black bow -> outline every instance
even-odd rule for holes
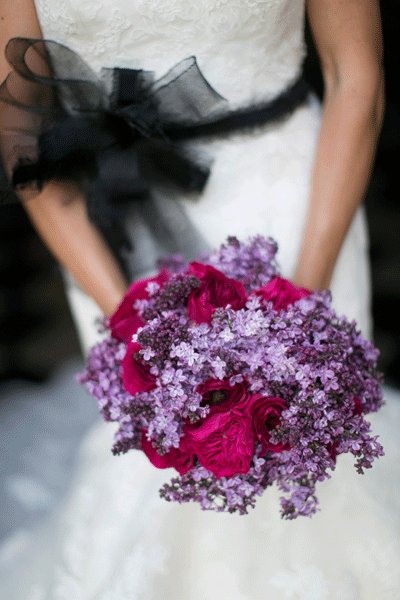
[[[181,142],[185,137],[185,129],[206,123],[227,106],[227,101],[211,87],[202,74],[193,55],[176,64],[161,79],[155,80],[153,72],[136,69],[104,69],[98,77],[80,56],[70,49],[53,41],[22,38],[14,38],[7,44],[6,57],[14,69],[0,88],[0,101],[8,105],[7,140],[12,142],[16,162],[11,167],[11,181],[15,190],[34,184],[40,190],[45,182],[52,179],[72,180],[84,186],[88,203],[89,217],[102,225],[115,221],[119,215],[118,207],[133,200],[141,200],[148,197],[154,185],[173,185],[185,191],[202,191],[210,173],[210,160],[200,159]]]

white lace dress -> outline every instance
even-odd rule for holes
[[[387,454],[364,478],[356,474],[350,458],[340,457],[334,478],[320,488],[321,512],[311,519],[283,522],[279,516],[278,492],[269,490],[247,517],[202,512],[197,505],[172,505],[158,498],[158,488],[173,475],[174,470],[156,470],[139,451],[115,458],[111,453],[113,426],[99,421],[81,447],[78,471],[68,499],[22,557],[15,576],[3,585],[5,598],[19,600],[236,600],[364,600],[400,598],[398,466],[400,457],[396,440],[399,405],[389,397],[387,407],[373,417],[375,430],[381,435]],[[304,0],[43,0],[35,1],[45,37],[62,42],[79,52],[97,70],[104,66],[138,67],[155,71],[159,76],[184,57],[194,54],[207,81],[236,107],[275,96],[297,78],[304,56]],[[255,233],[271,234],[279,243],[279,261],[285,277],[293,274],[306,214],[314,152],[320,123],[320,106],[313,95],[285,121],[197,145],[205,145],[214,158],[210,181],[197,201],[184,197],[154,199],[174,243],[189,255],[199,248],[219,245],[230,233],[242,238]],[[370,288],[364,211],[358,210],[339,257],[332,286],[336,309],[357,319],[366,336],[370,333]],[[167,249],[160,242],[156,226],[144,211],[133,210],[126,224],[136,248],[131,260],[133,278],[154,271],[154,260]],[[84,351],[99,337],[92,321],[100,310],[66,275],[66,287]]]

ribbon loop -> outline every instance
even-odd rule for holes
[[[83,187],[91,219],[102,226],[120,219],[120,209],[128,202],[149,198],[153,184],[171,185],[187,192],[203,190],[210,172],[211,160],[195,155],[182,141],[200,136],[218,135],[277,119],[291,113],[306,97],[308,90],[301,78],[278,98],[258,106],[232,111],[227,100],[216,91],[204,77],[194,56],[185,57],[157,80],[151,70],[121,68],[103,69],[98,76],[81,56],[65,46],[51,40],[12,38],[7,45],[6,56],[13,70],[0,87],[0,149],[3,170],[0,168],[1,202],[19,201],[15,192],[35,194],[51,179],[74,181]]]

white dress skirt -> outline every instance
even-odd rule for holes
[[[13,568],[0,596],[12,600],[274,600],[393,600],[400,597],[400,525],[398,428],[400,407],[396,393],[387,391],[387,405],[370,419],[387,452],[365,476],[357,475],[348,456],[340,456],[333,478],[319,487],[320,511],[313,519],[280,520],[278,491],[270,489],[247,516],[202,512],[197,505],[170,504],[159,498],[158,488],[174,474],[173,469],[156,470],[139,451],[116,457],[111,454],[114,425],[98,420],[80,448],[78,467],[69,495],[44,528],[32,539]],[[274,97],[298,76],[304,56],[304,0],[64,0],[35,0],[44,36],[62,42],[79,52],[95,70],[105,66],[143,67],[161,75],[186,55],[195,55],[205,78],[236,107],[261,99]],[[211,175],[203,192],[195,199],[181,195],[173,197],[157,192],[151,204],[133,208],[125,224],[136,249],[130,257],[131,278],[141,278],[155,271],[155,259],[169,251],[181,251],[191,258],[205,249],[217,246],[230,234],[243,239],[254,234],[272,235],[279,244],[278,260],[284,277],[293,276],[305,221],[321,113],[317,99],[312,95],[285,121],[195,144],[214,158]],[[332,285],[333,301],[337,311],[357,320],[366,337],[371,335],[368,239],[363,207],[356,214],[337,261]],[[92,300],[64,273],[68,298],[84,354],[100,338],[93,321],[101,313]]]

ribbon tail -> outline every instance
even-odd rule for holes
[[[161,139],[151,139],[146,142],[138,154],[140,170],[146,179],[153,181],[157,181],[162,184],[170,184],[176,187],[181,191],[192,192],[201,192],[204,188],[210,174],[211,160],[203,158],[202,160],[187,148]]]

